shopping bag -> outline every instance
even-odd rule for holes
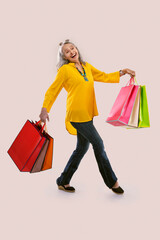
[[[42,167],[45,157],[48,147],[49,143],[49,141],[47,138],[46,141],[39,155],[34,163],[34,164],[30,172],[31,173],[40,172],[42,168]]]
[[[49,143],[47,151],[45,157],[41,170],[42,171],[49,169],[53,168],[52,167],[53,157],[53,147],[54,139],[47,133],[46,132],[46,136],[49,140]]]
[[[140,102],[139,117],[139,121],[138,126],[139,128],[146,127],[150,127],[149,113],[148,108],[147,96],[146,92],[146,88],[145,86],[141,86],[141,93]]]
[[[30,172],[31,173],[39,172],[45,170],[50,169],[52,168],[53,152],[53,138],[48,134],[47,129],[45,124],[45,131],[44,129],[43,134],[46,138],[46,142],[38,158],[34,164],[33,167]],[[41,125],[38,124],[42,122],[41,121],[37,121],[39,122],[36,122],[35,127],[38,127],[36,128],[41,129]]]
[[[134,104],[130,117],[128,124],[128,126],[123,126],[128,129],[131,128],[138,128],[138,123],[139,111],[140,101],[140,97],[141,87],[139,86],[136,98]]]
[[[107,119],[106,118],[106,122],[111,124],[114,126],[120,126],[129,128],[138,127],[138,121],[139,107],[140,91],[140,87],[139,85],[135,85],[135,79],[133,76],[129,81],[125,87],[122,87],[111,110]],[[129,86],[128,84],[129,82]]]
[[[46,142],[46,137],[42,134],[45,124],[44,125],[41,129],[37,129],[33,123],[29,120],[27,120],[23,126],[21,130],[10,147],[7,152],[10,156],[20,171],[25,172],[30,172],[41,151],[43,147]]]

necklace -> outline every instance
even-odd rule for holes
[[[82,67],[84,72],[84,74],[76,67],[80,74],[84,77],[85,81],[89,81],[86,76],[86,73],[84,67],[83,69],[83,65]]]

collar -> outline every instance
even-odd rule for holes
[[[69,62],[68,64],[76,68],[75,63],[73,62]],[[81,63],[83,66],[84,68],[84,65],[81,61]]]
[[[67,63],[72,66],[75,66],[75,63],[71,62]]]

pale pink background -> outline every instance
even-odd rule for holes
[[[19,240],[38,239],[76,240],[85,239],[121,239],[125,240],[146,239],[159,239],[159,203],[160,199],[159,188],[159,128],[160,76],[159,69],[160,43],[159,26],[160,18],[159,13],[160,5],[158,0],[147,1],[141,0],[130,1],[126,0],[116,1],[101,0],[97,1],[82,1],[16,0],[7,0],[0,3],[1,42],[0,46],[1,112],[1,150],[0,154],[1,164],[1,205],[1,239],[15,239]],[[53,163],[53,169],[37,174],[21,173],[17,168],[7,153],[8,149],[27,119],[34,120],[39,120],[39,115],[46,91],[53,81],[56,75],[56,60],[59,41],[63,41],[68,38],[74,42],[82,53],[83,58],[98,69],[110,73],[126,67],[136,71],[136,78],[139,84],[146,86],[151,127],[149,129],[129,130],[113,127],[105,122],[111,108],[119,91],[130,79],[129,75],[123,76],[118,84],[95,83],[95,87],[99,116],[94,118],[94,123],[104,142],[107,154],[119,181],[125,192],[123,196],[115,195],[104,183],[98,169],[91,145],[70,183],[76,188],[76,193],[72,194],[59,191],[55,182],[65,166],[76,145],[76,137],[69,134],[65,129],[66,91],[63,89],[52,107],[50,114],[50,123],[47,122],[48,131],[55,139]]]

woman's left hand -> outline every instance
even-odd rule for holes
[[[126,68],[127,69],[122,69],[122,70],[125,74],[129,74],[131,77],[135,77],[135,71],[134,71],[130,69]]]

